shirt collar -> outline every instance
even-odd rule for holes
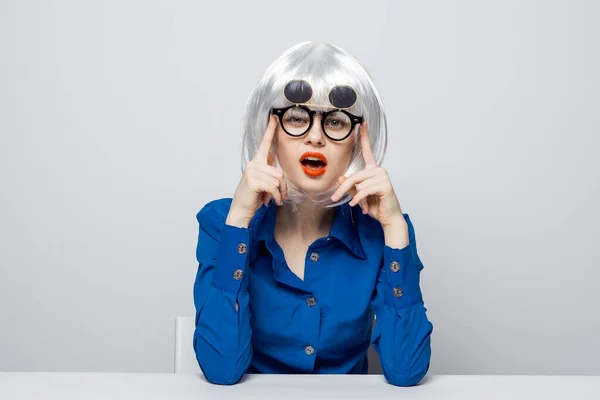
[[[343,243],[353,254],[362,259],[367,258],[359,238],[357,227],[355,222],[357,217],[351,207],[346,203],[335,208],[335,214],[329,236],[334,237]],[[252,223],[249,228],[257,233],[254,236],[257,242],[262,240],[270,249],[274,239],[274,233],[277,205],[271,200],[268,207],[264,205],[257,211],[257,214]]]

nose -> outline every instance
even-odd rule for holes
[[[304,144],[310,144],[321,147],[325,144],[325,136],[322,130],[320,116],[316,115],[315,116],[312,127],[311,128],[304,138]]]

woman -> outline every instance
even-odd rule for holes
[[[194,289],[196,326],[193,344],[200,367],[208,381],[219,384],[235,384],[246,373],[367,373],[367,349],[371,342],[379,355],[384,376],[389,383],[401,386],[417,385],[429,369],[431,324],[427,318],[419,284],[419,275],[423,265],[418,257],[414,230],[408,215],[403,213],[386,170],[380,166],[385,152],[387,133],[383,105],[375,85],[359,61],[337,46],[306,41],[290,48],[269,67],[250,97],[245,118],[243,173],[233,197],[211,201],[196,215],[200,227],[197,250],[198,269]],[[373,331],[374,313],[377,321]]]

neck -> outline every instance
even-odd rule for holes
[[[310,200],[306,202],[295,206],[285,202],[283,206],[277,208],[275,231],[279,234],[300,239],[304,242],[309,244],[317,239],[328,235],[332,225],[335,213],[335,209],[329,209],[318,206]]]

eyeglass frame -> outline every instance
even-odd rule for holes
[[[331,140],[338,142],[347,139],[352,133],[356,125],[363,122],[363,117],[357,116],[339,108],[328,111],[322,111],[312,110],[305,105],[297,104],[296,104],[282,108],[272,108],[272,112],[277,115],[281,127],[290,137],[301,137],[311,130],[314,120],[314,114],[321,113],[321,125],[323,133]],[[284,126],[282,119],[282,117],[290,108],[299,107],[306,111],[309,115],[310,120],[308,128],[302,134],[295,135],[287,131]],[[340,139],[333,138],[326,133],[325,124],[326,117],[335,112],[342,112],[350,118],[351,123],[351,127],[347,135]],[[328,108],[328,106],[323,106]]]

